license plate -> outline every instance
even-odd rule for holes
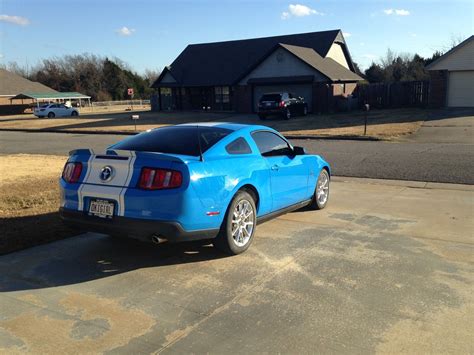
[[[92,215],[103,218],[111,218],[113,217],[114,209],[114,203],[104,200],[92,200],[90,203],[89,210],[89,214]]]

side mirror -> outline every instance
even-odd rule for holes
[[[294,146],[293,149],[293,154],[296,155],[306,155],[306,151],[305,148],[297,146]]]

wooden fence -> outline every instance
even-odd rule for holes
[[[354,93],[358,98],[359,107],[363,107],[364,104],[368,103],[371,107],[378,108],[418,107],[425,107],[428,105],[429,93],[429,81],[410,81],[409,82],[379,83],[363,84],[358,85]]]

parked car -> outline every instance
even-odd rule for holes
[[[260,99],[258,105],[258,117],[263,120],[272,115],[280,115],[287,119],[289,119],[297,115],[306,115],[308,111],[308,107],[303,97],[299,97],[290,93],[285,92],[281,93],[265,93]]]
[[[316,210],[324,208],[329,200],[330,165],[320,156],[307,154],[302,147],[293,146],[280,134],[269,127],[226,123],[172,125],[152,130],[128,138],[109,147],[105,153],[98,154],[87,148],[71,151],[60,180],[61,199],[60,214],[65,223],[86,231],[104,232],[109,234],[135,238],[156,243],[212,239],[215,246],[230,254],[240,254],[249,247],[254,237],[257,224],[287,212],[307,206]]]
[[[77,108],[73,108],[62,104],[46,104],[39,107],[34,108],[33,114],[40,118],[46,117],[50,118],[59,117],[74,116],[78,116],[79,112]]]

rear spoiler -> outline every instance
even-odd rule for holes
[[[114,150],[108,149],[105,153],[101,153],[97,154],[91,149],[77,149],[69,152],[69,156],[78,155],[84,155],[88,156],[95,155],[96,159],[124,160],[127,160],[134,155],[138,157],[149,158],[156,158],[162,160],[170,161],[180,163],[184,163],[187,161],[199,161],[200,157],[188,156],[181,156],[169,154],[153,152],[132,151],[124,150]]]

